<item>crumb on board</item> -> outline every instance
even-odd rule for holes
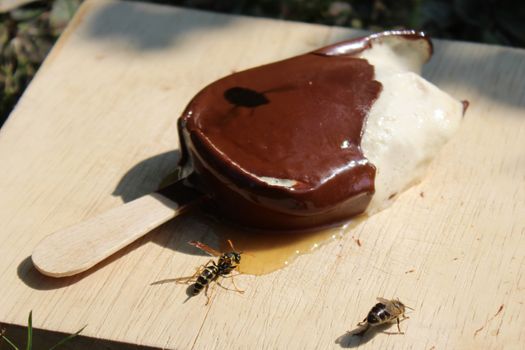
[[[486,321],[484,325],[477,329],[474,333],[474,337],[485,328],[485,326],[501,313],[504,307],[504,304],[501,304],[498,310],[491,318]],[[499,333],[499,328],[496,333],[497,336]]]
[[[412,269],[405,271],[405,274],[411,273],[415,272],[415,269]]]
[[[393,199],[397,194],[397,192],[393,193],[388,197],[388,200]]]
[[[420,195],[421,198],[424,198],[425,195],[423,191],[421,191],[419,195]]]
[[[361,247],[361,243],[360,239],[356,239],[356,242],[359,247]]]
[[[458,260],[458,257],[456,257],[451,260],[455,261]]]

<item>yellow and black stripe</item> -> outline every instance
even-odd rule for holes
[[[204,268],[204,269],[197,279],[193,286],[192,295],[195,296],[199,294],[209,283],[217,278],[219,274],[219,268],[218,266],[214,264],[215,265],[208,266]]]

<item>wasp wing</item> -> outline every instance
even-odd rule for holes
[[[189,241],[188,243],[202,250],[212,256],[217,257],[221,256],[223,254],[205,244],[199,241]]]
[[[195,282],[192,280],[196,280],[196,277],[194,276],[188,276],[190,277],[185,277],[175,278],[165,279],[153,282],[149,285],[156,285],[175,282],[176,283],[185,284]]]
[[[385,308],[387,312],[388,312],[395,318],[399,315],[403,313],[404,310],[402,309],[398,306],[395,304],[403,304],[398,300],[400,299],[395,299],[389,300],[384,298],[378,297],[377,300],[385,305]]]

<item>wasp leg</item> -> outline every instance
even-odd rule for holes
[[[399,317],[395,319],[397,323],[398,332],[393,332],[381,331],[381,333],[388,334],[388,335],[405,334],[405,332],[401,331],[400,328],[400,322],[404,321],[405,319],[410,318],[406,316],[403,318],[401,318],[401,314]],[[392,321],[393,323],[393,320]]]
[[[169,283],[174,282],[178,284],[190,284],[195,283],[197,279],[203,271],[209,264],[213,262],[213,259],[211,259],[204,265],[202,265],[197,268],[195,273],[191,276],[182,277],[167,279],[157,281],[150,284],[151,285],[155,285]]]
[[[233,276],[232,277],[231,281],[234,287],[238,293],[243,294],[245,291],[238,288],[234,281]]]
[[[231,289],[224,286],[218,281],[215,282],[222,288],[229,291],[234,291],[239,293],[242,294],[246,291],[242,290],[240,290],[235,284],[233,279],[232,278],[232,282],[235,288],[236,289]]]
[[[234,270],[227,275],[226,276],[222,275],[222,277],[226,279],[227,278],[234,278],[235,276],[242,275],[242,273],[236,270]]]
[[[398,334],[403,334],[405,333],[401,331],[400,328],[400,322],[399,318],[400,317],[396,318],[398,331]]]
[[[357,326],[364,326],[368,324],[367,319],[366,317],[365,319],[357,324]]]
[[[243,294],[245,291],[238,288],[234,281],[234,277],[240,274],[239,272],[238,274],[226,276],[222,276],[223,279],[230,278],[231,278],[231,281],[235,289],[235,290],[230,289],[226,288],[224,289],[226,289],[238,292],[238,293]]]
[[[215,287],[215,283],[213,286],[212,284],[211,290],[209,295],[208,296],[208,291],[210,284],[207,284],[205,288],[205,295],[207,299],[205,305],[208,305],[209,304],[213,294]]]
[[[211,263],[213,263],[213,259],[210,259],[206,264],[202,265],[197,268],[195,273],[191,276],[186,277],[182,277],[174,279],[176,283],[185,284],[190,284],[195,283],[198,278],[207,266]]]
[[[208,294],[209,284],[207,284],[205,288],[205,293],[204,293],[207,299],[206,303],[204,304],[207,305],[208,305],[209,301],[210,303],[210,298]]]

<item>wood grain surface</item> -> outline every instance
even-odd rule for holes
[[[34,269],[28,257],[37,243],[46,235],[155,190],[163,178],[174,170],[179,155],[175,121],[189,99],[206,84],[231,72],[293,55],[357,35],[350,30],[306,24],[214,14],[131,2],[92,0],[86,1],[54,48],[0,133],[0,322],[23,326],[31,309],[36,328],[73,333],[86,324],[85,336],[165,348],[188,349],[331,349],[360,347],[374,349],[521,349],[525,340],[525,51],[501,47],[436,40],[435,54],[424,75],[444,90],[472,104],[459,132],[437,157],[424,181],[400,196],[392,207],[366,220],[342,238],[300,258],[283,270],[263,276],[239,276],[236,281],[246,294],[242,295],[218,289],[209,306],[201,295],[186,302],[186,287],[173,284],[150,286],[154,281],[190,274],[208,258],[189,248],[186,241],[205,238],[211,229],[205,223],[186,215],[172,220],[106,262],[79,276],[61,279],[46,278]],[[397,297],[415,309],[401,325],[404,335],[375,333],[358,340],[345,334],[364,318],[378,296]]]

